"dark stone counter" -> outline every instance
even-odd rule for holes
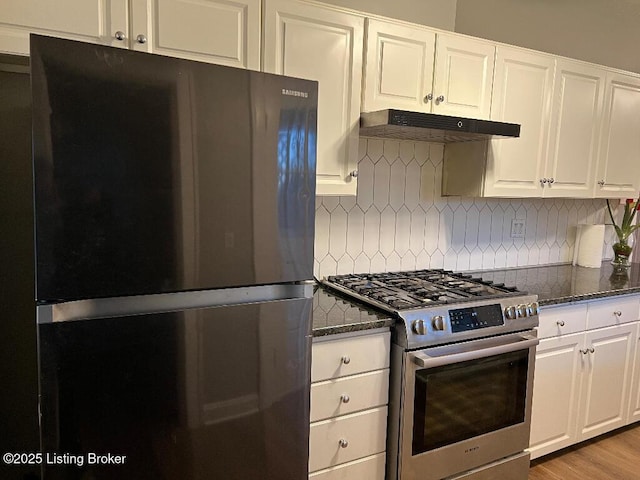
[[[314,289],[313,312],[313,336],[321,336],[379,328],[389,328],[395,324],[395,319],[389,315],[361,304],[354,300],[343,296],[339,293],[317,284]]]
[[[551,305],[633,293],[640,293],[640,265],[636,264],[631,267],[626,274],[621,275],[615,274],[609,261],[605,261],[600,268],[591,268],[568,265],[559,265],[513,268],[501,270],[490,270],[477,272],[483,279],[515,286],[520,290],[538,295],[540,305]]]
[[[515,286],[522,291],[537,295],[541,306],[567,303],[640,292],[640,265],[634,264],[625,275],[615,274],[609,261],[605,261],[600,268],[592,268],[573,266],[567,264],[479,271],[473,273],[485,279],[511,286]],[[315,288],[313,306],[313,336],[329,335],[378,328],[391,328],[395,323],[395,319],[390,315],[358,302],[340,293],[317,284]]]

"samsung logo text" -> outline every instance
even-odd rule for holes
[[[285,95],[299,97],[308,98],[309,95],[308,92],[304,92],[293,90],[286,89],[282,89],[282,95]]]

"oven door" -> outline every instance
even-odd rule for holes
[[[487,464],[524,450],[529,444],[531,403],[535,349],[538,342],[534,332],[500,336],[405,353],[404,409],[400,443],[400,476],[404,479],[437,480]]]

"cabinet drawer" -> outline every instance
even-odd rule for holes
[[[390,348],[390,332],[366,335],[318,342],[312,345],[312,357],[311,380],[313,382],[387,368],[389,364]]]
[[[312,384],[311,389],[311,413],[310,418],[312,422],[388,404],[389,369],[386,369],[347,377],[334,379]]]
[[[556,306],[547,308],[543,307],[540,312],[539,317],[538,337],[543,338],[585,331],[586,326],[587,316],[587,304],[576,305]]]
[[[640,301],[638,296],[624,297],[620,296],[604,300],[600,300],[589,303],[587,318],[587,329],[591,329],[609,326],[638,320],[640,312]]]
[[[313,473],[309,475],[309,480],[352,480],[363,479],[370,480],[384,480],[385,476],[385,454],[381,453],[341,465]]]
[[[313,423],[310,428],[309,447],[310,454],[309,463],[309,471],[312,472],[351,461],[385,451],[386,435],[387,406]],[[341,446],[341,441],[346,441],[346,446]]]

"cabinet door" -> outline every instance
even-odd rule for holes
[[[382,21],[368,19],[367,23],[366,58],[362,111],[373,111],[390,108],[403,108],[421,112],[429,112],[432,104],[426,97],[432,90],[432,82],[436,34],[426,29],[401,25]]]
[[[436,42],[436,49],[432,113],[464,116],[473,118],[488,119],[490,115],[493,76],[495,60],[495,47],[490,43],[463,37],[443,34],[438,34]]]
[[[554,57],[532,53],[514,48],[499,46],[497,48],[493,98],[491,110],[491,120],[521,124],[520,138],[491,140],[487,157],[487,173],[485,179],[485,196],[531,197],[542,196],[542,174],[545,161],[555,62]]]
[[[317,152],[317,195],[356,195],[356,177],[351,174],[357,166],[364,21],[360,16],[317,5],[288,0],[267,0],[265,4],[264,35],[264,70],[268,72],[310,79],[319,81]]]
[[[580,351],[584,338],[584,333],[579,333],[541,340],[537,348],[534,378],[531,432],[529,450],[533,459],[575,443],[577,434],[576,425],[578,398],[580,387],[581,355]]]
[[[0,5],[0,52],[25,55],[29,55],[29,36],[31,32],[108,45],[126,47],[126,40],[116,40],[115,33],[121,31],[126,37],[128,0],[1,0]]]
[[[636,328],[636,324],[625,324],[618,326],[605,328],[586,332],[585,348],[582,355],[582,361],[584,365],[584,374],[578,421],[578,442],[587,439],[625,425],[630,395],[630,384],[632,369],[632,359]]]
[[[260,70],[260,0],[238,0],[234,1],[216,0],[191,1],[185,0],[131,0],[132,14],[130,45],[134,49],[154,53],[256,70]],[[144,44],[141,36],[145,36]]]
[[[640,324],[636,323],[636,330],[635,335],[633,338],[634,345],[633,377],[629,410],[626,423],[632,423],[640,420]]]
[[[605,71],[599,68],[558,58],[555,77],[549,147],[544,177],[549,179],[544,188],[544,197],[592,197],[595,184],[594,178],[604,93]]]
[[[600,145],[600,152],[596,178],[595,196],[606,198],[635,198],[640,188],[640,124],[640,78],[616,73],[608,72],[606,79],[606,89]]]

